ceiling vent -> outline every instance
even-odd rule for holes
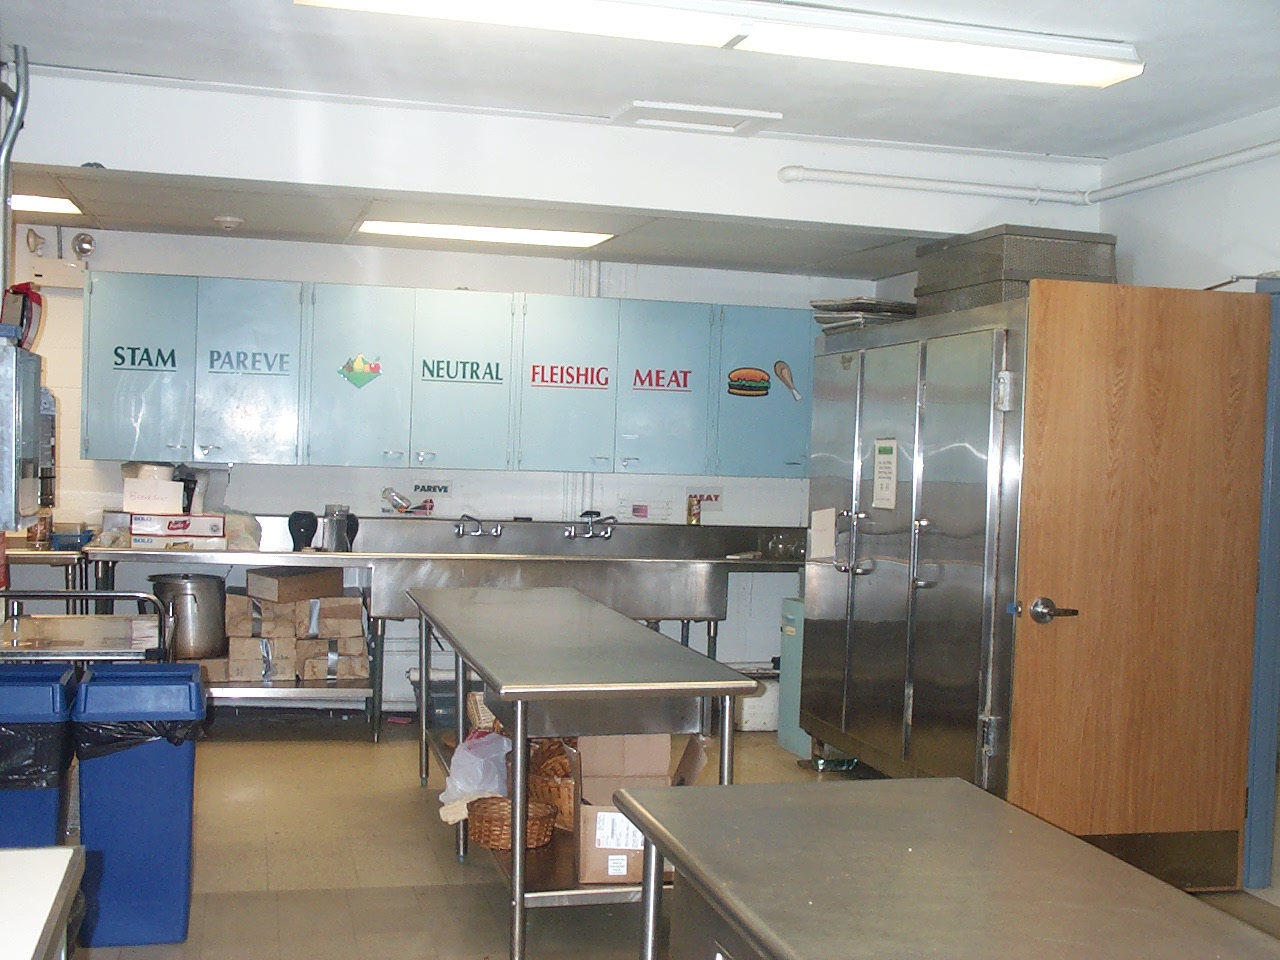
[[[774,112],[677,103],[638,100],[612,118],[612,124],[724,135],[749,136],[782,120],[783,114]]]

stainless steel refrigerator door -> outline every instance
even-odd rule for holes
[[[922,406],[920,413],[919,490],[915,568],[910,579],[914,602],[909,681],[912,694],[905,756],[913,765],[932,775],[975,779],[978,716],[981,708],[980,680],[984,639],[990,629],[990,603],[985,590],[989,465],[992,436],[997,426],[992,395],[1002,334],[988,330],[929,339],[924,346]]]
[[[853,487],[855,471],[854,445],[857,432],[859,383],[862,353],[853,351],[815,357],[810,465],[810,515],[834,512],[835,541],[827,543],[823,524],[813,520],[805,570],[805,612],[800,709],[837,730],[843,730],[847,662]]]
[[[911,342],[867,350],[864,354],[858,448],[860,476],[854,509],[865,517],[860,520],[853,558],[849,661],[844,728],[853,737],[897,760],[904,757],[904,725],[907,714],[908,612],[918,395],[921,344]]]

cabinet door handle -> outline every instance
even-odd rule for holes
[[[630,465],[631,463],[638,462],[641,458],[632,456],[634,457],[622,457],[621,462],[624,468]]]
[[[418,451],[416,457],[417,461],[420,463],[428,459],[435,459],[437,455],[435,451]]]
[[[171,443],[166,445],[166,449],[179,450],[186,450],[186,444],[175,444]]]
[[[404,451],[392,450],[383,450],[383,456],[387,458],[396,459],[402,458],[404,455]]]
[[[785,461],[785,465],[790,466],[803,466],[803,461]]]
[[[611,456],[603,455],[596,455],[591,457],[591,460],[596,461],[609,461],[613,459]]]

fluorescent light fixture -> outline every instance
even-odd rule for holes
[[[11,196],[10,205],[11,209],[16,212],[32,212],[54,214],[81,215],[82,211],[71,201],[64,198],[15,194]]]
[[[735,50],[804,57],[879,66],[909,68],[992,78],[1054,84],[1105,87],[1140,75],[1144,68],[1131,44],[1018,33],[957,25],[915,22],[849,15],[849,26],[826,27],[768,22],[755,22]]]
[[[731,18],[676,6],[639,4],[622,0],[294,0],[295,4],[368,12],[415,16],[433,19],[633,39],[716,47],[728,46],[742,34],[741,25]]]
[[[1143,67],[1132,44],[845,11],[764,0],[465,0],[293,0],[297,4],[514,27],[714,47],[760,53],[1044,83],[1104,87],[1141,75]]]
[[[580,248],[591,247],[612,238],[612,234],[516,228],[371,220],[365,220],[357,231],[362,233],[423,239],[451,240],[469,242]]]

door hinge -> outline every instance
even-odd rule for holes
[[[1003,722],[1002,718],[988,715],[980,717],[981,731],[981,751],[984,756],[989,758],[998,755],[1002,746],[1001,737]]]
[[[1018,401],[1016,375],[1011,371],[1003,370],[996,373],[995,384],[995,409],[1002,412],[1012,412],[1016,407]]]

